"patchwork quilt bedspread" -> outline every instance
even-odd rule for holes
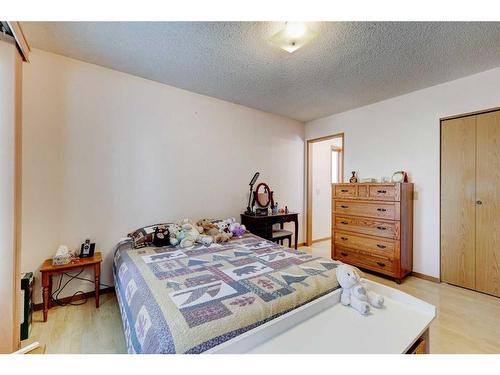
[[[158,248],[152,247],[133,249],[130,242],[120,244],[116,249],[113,266],[116,291],[122,318],[126,342],[129,353],[200,353],[310,301],[334,290],[339,287],[335,274],[336,262],[300,251],[289,249],[248,233],[243,238],[232,240],[225,244],[199,245],[186,249],[171,246]]]

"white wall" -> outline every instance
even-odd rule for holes
[[[344,177],[348,179],[350,170],[357,170],[360,177],[373,177],[390,176],[396,169],[409,171],[410,181],[414,182],[417,195],[414,208],[414,271],[437,277],[440,272],[439,228],[440,140],[440,118],[500,106],[500,67],[484,72],[370,105],[310,122],[306,124],[306,138],[311,139],[344,131],[345,160]]]
[[[237,216],[246,208],[248,183],[255,171],[261,171],[260,181],[266,181],[272,188],[279,203],[300,213],[301,241],[303,229],[302,221],[304,186],[304,123],[230,103],[35,49],[29,58],[33,61],[25,67],[23,81],[24,118],[23,171],[23,246],[22,269],[37,271],[43,260],[52,256],[59,244],[76,247],[87,237],[93,238],[104,254],[103,283],[112,284],[112,249],[118,239],[137,227],[158,222],[189,218]],[[74,289],[92,290],[92,285],[74,283]],[[35,300],[40,303],[41,295],[37,284]]]
[[[331,236],[331,182],[332,178],[331,173],[331,146],[342,147],[342,142],[341,138],[334,138],[334,139],[316,142],[310,144],[312,156],[312,241],[316,240],[326,238]]]

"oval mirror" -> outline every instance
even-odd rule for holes
[[[259,206],[263,208],[266,208],[271,204],[272,200],[272,193],[269,187],[266,183],[261,183],[257,185],[255,192],[255,198]]]

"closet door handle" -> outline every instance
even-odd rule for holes
[[[381,226],[377,226],[377,229],[381,230],[385,230],[388,228]]]
[[[378,264],[380,267],[384,267],[387,265],[385,263],[381,262],[377,262],[377,266]]]
[[[377,208],[377,211],[382,212],[386,212],[387,210],[383,208]]]
[[[344,209],[347,209],[349,207],[345,205],[341,205],[340,207]]]
[[[480,200],[477,200],[476,203],[477,205],[481,205],[484,203]]]
[[[349,223],[346,221],[341,221],[341,224],[347,225]]]
[[[346,237],[341,237],[340,236],[341,240],[346,241],[349,239]]]
[[[378,247],[382,249],[386,248],[386,246],[385,245],[377,244],[377,248]]]
[[[349,255],[345,252],[344,252],[339,253],[343,256],[347,256]]]
[[[384,194],[388,193],[387,192],[386,190],[377,190],[377,193]]]

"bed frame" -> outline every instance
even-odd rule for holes
[[[430,353],[429,327],[436,315],[436,308],[432,305],[400,291],[366,279],[362,279],[370,289],[384,296],[386,305],[381,309],[372,308],[370,315],[363,316],[353,309],[339,304],[341,289],[334,291],[219,345],[204,353],[252,353],[287,354],[292,353],[315,354],[366,353],[380,354],[385,353]]]

